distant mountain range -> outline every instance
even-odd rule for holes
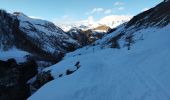
[[[68,24],[57,24],[56,22],[56,25],[63,29],[66,33],[68,31],[72,28],[75,27],[83,30],[92,29],[96,28],[97,27],[105,25],[111,28],[114,28],[124,23],[129,21],[133,16],[127,15],[109,15],[111,16],[106,16],[106,17],[99,19],[101,20],[95,21],[94,22],[93,18],[88,18],[88,20],[80,21],[74,22],[76,23]]]

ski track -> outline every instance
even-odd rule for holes
[[[153,92],[151,93],[155,93],[153,94],[158,98],[160,99],[158,100],[170,100],[170,92],[165,89],[161,83],[160,85],[160,82],[151,76],[149,75],[145,72],[139,68],[136,68],[132,69],[133,71],[136,75],[141,81],[142,83],[143,81],[143,85],[144,84]],[[164,97],[166,98],[161,98]],[[143,100],[142,98],[141,100]]]
[[[142,68],[136,67],[124,67],[123,65],[123,68],[130,71],[135,74],[138,79],[139,79],[141,84],[144,84],[147,89],[148,87],[148,90],[143,94],[141,94],[141,96],[139,100],[149,100],[147,99],[148,97],[153,95],[154,98],[158,98],[155,100],[170,100],[170,91],[167,90],[156,78],[151,75],[150,75],[146,72],[141,69]],[[111,61],[105,61],[105,66],[110,66],[109,62]],[[107,58],[104,57],[99,59],[103,59],[100,61],[102,61]],[[118,83],[117,86],[119,86]]]

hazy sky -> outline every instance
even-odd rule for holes
[[[29,16],[35,17],[39,17],[44,19],[52,21],[56,20],[61,21],[81,20],[86,19],[90,16],[92,16],[96,19],[102,18],[102,17],[110,15],[135,15],[141,12],[142,11],[155,6],[157,4],[161,2],[163,0],[0,0],[0,8],[3,9],[7,10],[9,12],[16,12],[14,11],[22,12]]]

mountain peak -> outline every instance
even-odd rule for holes
[[[25,13],[19,12],[14,12],[13,15],[18,16],[26,16],[24,17],[28,16],[24,14]]]

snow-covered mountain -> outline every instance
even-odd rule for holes
[[[90,45],[67,54],[61,62],[50,67],[45,69],[44,71],[49,71],[50,69],[52,76],[56,79],[46,84],[30,97],[29,96],[28,100],[88,100],[170,100],[170,82],[169,78],[170,74],[170,61],[169,63],[170,55],[170,46],[169,48],[170,41],[169,37],[170,27],[170,1],[159,3],[156,7],[155,7],[148,10],[138,15],[133,17],[129,22],[117,27],[117,29],[95,42],[94,46],[90,46]]]
[[[42,47],[44,50],[52,53],[60,51],[65,52],[66,52],[70,45],[75,46],[77,45],[78,47],[78,44],[76,44],[76,40],[74,40],[67,35],[63,30],[56,26],[52,23],[44,20],[38,19],[34,19],[30,18],[25,15],[21,13],[13,13],[16,15],[20,22],[20,26],[21,30],[28,34],[27,35],[36,40],[39,40],[39,45],[43,44],[42,45]]]
[[[86,20],[78,21],[74,23],[66,24],[57,24],[56,22],[56,25],[60,27],[66,32],[68,32],[71,28],[75,28],[76,26],[76,28],[84,30],[93,29],[102,25],[105,25],[111,27],[109,28],[114,28],[124,23],[129,21],[132,17],[133,16],[127,15],[109,15],[111,16],[107,16],[100,19],[96,21],[94,21],[93,17],[90,17]]]
[[[101,19],[97,22],[99,25],[105,25],[111,27],[109,28],[114,28],[124,23],[129,21],[132,17],[133,16],[121,15],[109,15],[111,16],[107,16]]]
[[[1,23],[1,28],[0,32],[1,42],[0,40],[1,46],[1,50],[7,52],[14,48],[15,49],[19,51],[23,51],[27,52],[32,55],[35,56],[42,58],[47,60],[48,58],[52,60],[52,59],[55,60],[59,58],[61,58],[60,55],[67,52],[72,51],[79,47],[79,45],[76,40],[73,39],[66,34],[63,30],[56,26],[52,23],[48,21],[38,19],[34,19],[30,18],[22,13],[18,12],[13,13],[15,14],[10,14],[2,10],[1,11]]]

